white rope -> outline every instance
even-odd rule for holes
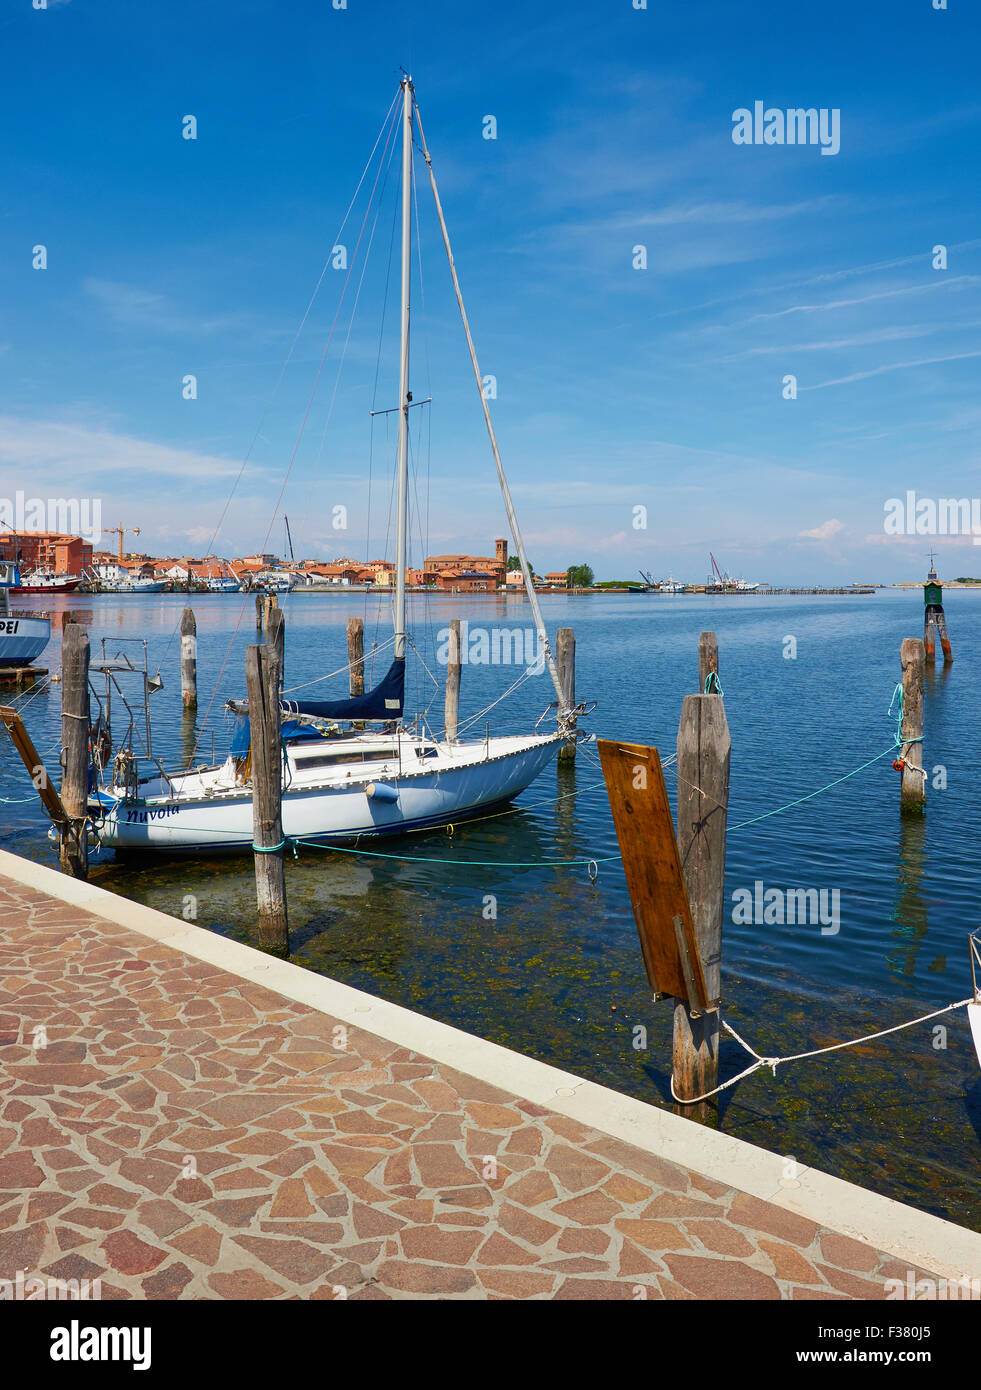
[[[461,733],[479,720],[497,705],[507,698],[527,679],[536,672],[534,667],[526,667],[512,684],[495,700],[464,722],[459,726],[458,733]]]
[[[34,686],[24,699],[15,694],[14,698],[15,702],[12,706],[21,716],[24,710],[40,695],[50,688],[50,675],[46,675],[39,681],[35,681]]]
[[[670,1087],[673,1099],[680,1104],[695,1104],[708,1099],[765,1066],[769,1067],[775,1077],[778,1064],[817,1056],[880,1038],[930,1020],[975,1002],[972,996],[909,1021],[844,1042],[783,1057],[760,1056],[725,1020],[721,1020],[722,1026],[755,1060],[749,1067],[723,1084],[704,1094],[690,1099],[683,1099],[676,1094],[674,1086],[674,1077],[672,1072]]]
[[[414,653],[426,672],[429,676],[437,690],[440,688],[440,683],[430,670],[416,644],[409,633],[407,639]]]

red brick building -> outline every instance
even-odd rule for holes
[[[19,560],[22,575],[37,570],[50,571],[56,574],[79,576],[92,564],[93,544],[78,537],[56,532],[24,531],[0,531],[0,560]]]
[[[478,557],[460,554],[450,554],[425,557],[423,579],[424,583],[434,583],[439,587],[466,591],[470,589],[492,590],[506,583],[508,543],[506,539],[498,538],[495,542],[495,557]],[[443,583],[444,578],[449,579],[450,583]]]

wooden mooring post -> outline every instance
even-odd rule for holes
[[[196,620],[192,608],[185,608],[180,625],[181,643],[181,666],[182,702],[184,710],[193,710],[197,708],[197,660]]]
[[[452,619],[449,626],[449,642],[446,677],[444,709],[444,733],[447,742],[453,742],[458,738],[460,685],[461,679],[461,635],[460,620]]]
[[[560,628],[557,633],[556,650],[556,663],[561,687],[563,691],[565,709],[572,709],[575,705],[575,634],[573,628]],[[573,761],[576,755],[576,737],[571,737],[560,746],[558,757],[560,762]]]
[[[722,695],[701,693],[684,698],[677,742],[677,841],[709,1003],[709,1010],[694,1015],[687,1001],[678,1000],[674,1006],[673,1073],[675,1096],[684,1103],[711,1090],[718,1085],[719,1015],[726,834],[731,742]]]
[[[274,649],[279,668],[280,690],[282,686],[285,669],[285,616],[282,610],[276,605],[268,611],[266,634],[266,643]]]
[[[719,693],[719,682],[718,675],[719,669],[718,642],[716,634],[711,631],[704,631],[700,634],[698,647],[699,661],[699,678],[698,693],[705,693],[708,688],[709,693]]]
[[[60,797],[68,819],[60,824],[60,867],[63,872],[80,879],[86,879],[88,874],[87,811],[89,761],[88,745],[90,720],[89,689],[90,644],[87,630],[73,622],[64,626],[62,637],[62,775]]]
[[[289,940],[282,817],[282,758],[280,697],[281,667],[276,645],[248,646],[246,656],[246,675],[251,741],[251,772],[253,803],[253,841],[257,895],[259,944],[261,949],[284,958],[289,955]]]
[[[364,627],[363,618],[353,617],[347,620],[347,640],[350,675],[349,691],[352,698],[364,695]]]
[[[903,707],[900,731],[901,746],[898,758],[902,765],[900,804],[902,814],[923,814],[926,801],[926,778],[923,770],[924,690],[926,662],[924,643],[919,639],[908,638],[903,640],[901,648],[902,691]]]
[[[263,628],[265,608],[265,595],[261,592],[256,594],[255,598],[256,618],[256,628],[257,632],[261,632]]]

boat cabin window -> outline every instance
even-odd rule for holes
[[[398,757],[395,748],[382,748],[377,750],[350,750],[342,752],[303,754],[298,751],[294,752],[294,759],[298,768],[317,768],[349,764],[373,763]]]
[[[420,759],[432,758],[438,756],[438,748],[434,745],[428,746],[416,747],[415,752]]]

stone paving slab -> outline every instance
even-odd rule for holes
[[[932,1276],[876,1248],[408,1049],[49,894],[0,875],[0,1277],[101,1278],[103,1299],[881,1299],[888,1281]]]

